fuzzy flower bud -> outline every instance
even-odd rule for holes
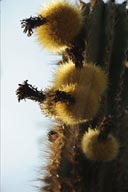
[[[51,116],[58,117],[63,122],[67,124],[76,124],[87,121],[89,119],[90,119],[95,116],[99,108],[100,102],[100,98],[104,92],[107,86],[107,76],[103,70],[99,67],[92,64],[90,64],[84,63],[83,68],[81,69],[77,69],[72,61],[70,61],[66,64],[61,65],[54,75],[53,84],[51,90],[58,90],[67,94],[72,98],[73,98],[73,102],[64,102],[61,100],[56,101],[58,102],[52,102],[51,99],[46,99],[45,103],[41,104],[43,106],[42,108],[44,112],[48,112],[46,114],[51,117]]]
[[[77,7],[73,5],[66,1],[56,1],[54,2],[49,4],[38,14],[43,17],[47,20],[46,24],[45,24],[41,26],[36,29],[39,42],[45,47],[50,50],[54,52],[58,52],[66,47],[80,31],[81,30],[83,17],[82,16],[81,10]]]
[[[113,135],[109,134],[106,140],[102,141],[99,141],[98,138],[99,134],[99,130],[97,130],[89,129],[87,133],[85,133],[82,139],[81,145],[82,149],[83,152],[88,159],[95,161],[110,161],[116,158],[117,155],[119,150],[119,144],[117,140]]]

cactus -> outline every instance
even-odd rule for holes
[[[49,157],[51,161],[47,168],[47,175],[40,180],[46,185],[41,188],[41,192],[124,192],[128,191],[128,18],[127,1],[119,4],[112,0],[105,3],[103,0],[91,0],[88,4],[81,1],[79,7],[72,5],[66,1],[58,1],[50,5],[40,13],[38,17],[32,17],[22,20],[22,25],[24,32],[31,36],[35,28],[38,37],[41,44],[49,49],[62,55],[62,61],[59,62],[60,65],[54,75],[52,85],[44,91],[39,91],[26,81],[22,84],[20,84],[16,92],[19,101],[23,99],[31,99],[38,102],[43,112],[47,116],[56,120],[56,126],[48,133],[48,137],[52,151]],[[70,13],[67,22],[67,14]]]

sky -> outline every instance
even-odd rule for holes
[[[35,16],[41,8],[46,2],[50,2],[50,0],[24,0],[20,1],[14,0],[2,0],[1,3],[1,128],[1,155],[2,153],[1,162],[1,192],[35,192],[39,190],[35,187],[41,184],[36,181],[43,174],[44,174],[43,168],[48,162],[48,158],[49,152],[48,148],[47,133],[52,127],[54,123],[43,115],[38,104],[27,100],[26,102],[22,101],[18,103],[15,92],[19,84],[28,78],[30,84],[37,86],[39,89],[43,89],[49,86],[52,80],[52,75],[56,68],[56,64],[59,59],[59,57],[43,49],[37,41],[37,39],[34,35],[29,38],[23,33],[20,25],[20,21],[31,16]]]
[[[56,67],[55,65],[59,58],[56,56],[42,49],[35,36],[28,38],[22,31],[20,24],[20,20],[34,15],[34,17],[46,1],[42,0],[24,0],[20,1],[14,0],[2,0],[1,3],[1,74],[1,128],[2,126],[1,135],[2,140],[1,143],[1,155],[2,153],[1,162],[2,163],[1,170],[1,192],[35,192],[39,190],[35,188],[38,184],[36,181],[41,175],[40,171],[42,166],[46,164],[48,152],[46,147],[48,143],[47,138],[47,131],[52,128],[52,123],[43,115],[38,104],[31,101],[22,101],[18,103],[15,92],[19,84],[28,78],[30,84],[37,86],[40,89],[44,89],[49,85],[52,78],[52,74]]]

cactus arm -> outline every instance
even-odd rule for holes
[[[89,125],[94,127],[101,118],[103,114],[95,120],[94,119],[79,126],[79,130],[74,126],[70,126],[65,125],[65,129],[63,133],[65,137],[63,150],[60,163],[60,167],[59,172],[60,178],[61,192],[92,192],[96,191],[101,192],[115,192],[113,191],[122,192],[126,192],[128,188],[128,173],[127,169],[128,165],[127,156],[127,150],[128,142],[127,144],[128,133],[126,124],[127,120],[127,115],[122,119],[121,117],[121,124],[124,125],[124,129],[122,130],[117,129],[117,123],[120,122],[115,120],[115,115],[117,111],[119,115],[119,112],[116,106],[116,96],[121,94],[121,102],[125,100],[127,101],[126,85],[128,84],[127,77],[128,79],[127,72],[125,72],[125,81],[123,90],[119,89],[119,86],[121,89],[121,84],[119,83],[121,80],[121,70],[123,73],[123,65],[125,58],[125,53],[127,46],[126,20],[126,16],[125,9],[119,5],[115,5],[112,1],[108,3],[110,4],[104,5],[104,8],[101,6],[104,10],[102,14],[95,10],[96,3],[92,8],[90,15],[96,13],[101,15],[97,16],[101,22],[106,27],[104,31],[93,26],[93,22],[89,23],[90,21],[87,13],[87,21],[85,25],[85,54],[84,56],[86,60],[90,57],[90,61],[95,61],[95,63],[101,65],[108,73],[110,82],[109,83],[109,89],[108,89],[105,107],[108,106],[104,113],[107,116],[112,114],[112,122],[116,124],[113,130],[120,140],[124,147],[121,150],[119,155],[117,159],[109,163],[107,162],[92,162],[86,159],[86,158],[81,151],[80,146],[80,141],[83,134]],[[88,36],[90,28],[86,27],[92,24],[91,30],[93,31],[95,28],[100,31],[101,37],[105,38],[100,45],[95,44],[99,47],[93,48],[91,41],[92,34],[90,36],[90,40]],[[110,128],[107,124],[106,129],[101,130],[99,137],[101,140],[107,137],[107,136],[111,130],[112,123]],[[105,10],[106,16],[101,19],[100,18]],[[101,38],[95,36],[94,42],[99,42],[98,38]],[[120,36],[122,36],[122,41],[117,41]],[[118,16],[118,25],[116,18],[116,13]],[[112,17],[113,18],[109,23],[109,19]],[[85,9],[86,5],[82,8]],[[119,59],[117,53],[118,53],[120,58]],[[123,162],[125,158],[125,164]],[[125,180],[121,179],[125,177]],[[121,91],[125,90],[124,93]],[[103,23],[103,18],[105,19]],[[119,106],[119,101],[117,105]],[[126,135],[123,133],[126,132]],[[113,110],[113,106],[115,107]],[[123,144],[123,140],[125,141]],[[76,146],[75,148],[72,146]],[[97,26],[101,27],[100,25]],[[110,174],[112,177],[111,179]]]
[[[115,26],[115,38],[114,40],[112,54],[110,63],[109,68],[109,79],[110,83],[108,93],[108,112],[112,114],[116,114],[118,113],[116,108],[118,105],[115,100],[117,95],[118,95],[118,89],[119,91],[121,87],[119,87],[120,77],[121,71],[123,71],[125,61],[126,57],[126,52],[128,45],[128,23],[127,19],[128,19],[124,5],[118,5],[117,8],[116,12],[118,16],[117,17],[117,22]],[[112,109],[111,106],[114,106]],[[119,121],[117,122],[118,124],[119,122]],[[120,38],[121,36],[121,40]],[[116,120],[114,121],[116,122]]]
[[[128,59],[128,12],[126,8],[126,1],[121,4],[115,3],[115,0],[110,0],[106,3],[101,0],[91,0],[90,3],[84,4],[82,1],[81,10],[84,16],[83,27],[80,33],[69,43],[67,48],[62,54],[62,64],[66,63],[70,60],[72,60],[76,66],[75,70],[82,71],[83,63],[83,59],[91,65],[92,63],[101,66],[103,70],[105,70],[108,76],[108,88],[100,100],[101,107],[95,117],[79,125],[69,125],[57,122],[62,125],[53,128],[48,135],[50,141],[51,155],[49,156],[50,162],[46,169],[48,174],[41,181],[45,182],[45,186],[41,187],[42,192],[117,192],[128,192],[128,108],[128,69],[125,65]],[[100,143],[102,147],[104,142],[110,137],[110,131],[116,137],[120,144],[120,149],[114,160],[107,161],[106,159],[98,162],[99,159],[90,159],[85,152],[85,155],[81,143],[83,136],[91,128],[93,132],[98,131],[98,136],[95,143]],[[63,91],[57,90],[54,87],[48,92],[39,91],[25,81],[23,85],[21,83],[17,91],[18,100],[27,99],[31,99],[40,103],[48,98],[48,103],[50,107],[58,102],[70,104],[74,104],[75,100],[73,96]],[[27,32],[29,36],[33,33],[33,29],[40,25],[42,21],[36,23],[34,19],[30,18],[30,20],[22,20],[22,25],[26,34]],[[95,150],[99,155],[103,151],[103,155],[112,148],[112,143],[109,148],[104,148],[108,150]],[[90,143],[94,140],[91,138]],[[87,142],[86,138],[85,145]]]

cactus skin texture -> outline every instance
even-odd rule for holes
[[[54,40],[47,36],[49,48],[55,51],[66,45],[65,49],[62,53],[62,61],[59,62],[58,70],[55,72],[52,84],[46,91],[42,92],[28,84],[26,80],[24,84],[19,84],[17,91],[17,95],[19,100],[28,98],[39,102],[40,107],[45,114],[51,118],[54,118],[57,122],[56,126],[48,133],[48,135],[52,152],[49,152],[50,163],[47,167],[47,175],[41,179],[43,185],[41,192],[128,192],[128,11],[126,7],[127,1],[119,4],[112,0],[105,2],[101,0],[90,0],[89,3],[80,2],[79,12],[72,13],[77,15],[68,22],[73,22],[71,26],[72,35],[67,39],[68,28],[61,35],[61,41],[56,35],[56,44]],[[43,12],[42,10],[40,19],[31,19],[22,20],[26,31],[33,32],[32,29],[36,27],[38,32],[42,34],[44,26],[48,27],[53,23],[47,24],[48,20],[47,11]],[[76,21],[81,25],[78,25],[78,31],[74,30],[74,20],[80,14],[81,21]],[[56,21],[61,23],[63,27],[67,26],[64,20],[65,16]],[[88,116],[86,116],[88,106],[92,112],[96,105],[96,110]],[[49,13],[52,15],[50,22],[55,19],[54,11]],[[94,102],[90,100],[92,92],[94,95]],[[67,1],[62,1],[62,5],[67,6]],[[62,30],[54,25],[57,31]],[[88,92],[88,98],[85,97]],[[52,5],[47,9],[51,9]],[[96,69],[97,73],[93,73]],[[79,119],[86,120],[85,122]],[[52,30],[50,28],[46,30]],[[74,117],[72,121],[73,114]]]

